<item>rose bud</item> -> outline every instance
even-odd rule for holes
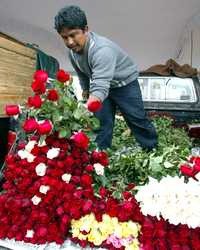
[[[38,132],[41,136],[42,135],[50,133],[53,127],[51,122],[49,120],[45,120],[43,123],[39,123],[38,126]]]
[[[69,73],[64,71],[64,70],[61,69],[57,72],[56,77],[58,81],[63,83],[69,80],[70,78],[70,74]]]
[[[59,98],[59,96],[56,90],[54,89],[52,89],[48,91],[47,99],[51,101],[57,101]]]
[[[195,178],[195,173],[194,175],[193,169],[186,165],[182,165],[180,168],[181,173],[184,175],[186,175],[190,177]]]
[[[18,105],[6,105],[5,110],[6,114],[10,116],[12,116],[16,115],[20,113],[20,109]]]
[[[88,100],[87,105],[87,109],[91,112],[95,112],[99,111],[102,107],[102,102],[97,100],[93,101]]]
[[[46,82],[48,78],[48,75],[46,71],[42,70],[37,70],[34,74],[33,78],[39,82],[42,83]]]

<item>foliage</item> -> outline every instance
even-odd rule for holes
[[[135,144],[134,140],[128,131],[127,126],[123,120],[118,119],[116,123],[116,128],[114,129],[113,144],[113,148],[109,151],[110,157],[110,172],[111,170],[110,178],[123,178],[125,183],[133,182],[136,184],[145,184],[148,180],[149,176],[160,179],[164,176],[170,175],[174,176],[179,174],[179,169],[178,167],[181,162],[185,161],[189,154],[192,146],[192,141],[187,135],[186,131],[181,128],[174,128],[172,125],[172,121],[170,118],[162,117],[156,117],[152,120],[155,126],[158,134],[158,147],[151,152],[147,152],[143,150]]]

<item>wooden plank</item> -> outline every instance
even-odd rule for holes
[[[34,59],[35,57],[36,51],[34,49],[30,48],[27,47],[21,44],[14,41],[10,40],[5,37],[0,35],[0,48],[3,48],[9,51],[13,51],[19,54],[30,57]]]

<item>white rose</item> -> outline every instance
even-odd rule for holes
[[[30,140],[32,141],[29,141],[25,147],[25,150],[29,152],[31,152],[31,151],[34,147],[34,146],[37,142],[34,140]]]
[[[33,161],[35,158],[36,157],[28,152],[29,151],[23,150],[19,150],[18,152],[18,156],[19,155],[21,159],[27,159],[28,162],[33,162]]]
[[[46,172],[47,166],[43,163],[41,163],[37,165],[35,169],[36,172],[38,176],[44,176]]]
[[[34,231],[32,230],[27,230],[26,236],[24,237],[31,238],[32,238],[34,233]]]
[[[27,158],[28,152],[24,150],[20,150],[18,151],[18,155],[19,155],[21,159],[23,159]]]
[[[66,174],[63,174],[61,178],[63,178],[61,179],[67,183],[69,183],[69,182],[71,178],[71,174],[70,174],[64,173]]]
[[[38,205],[40,203],[41,199],[41,198],[36,195],[31,198],[33,199],[31,199],[34,205]]]
[[[47,145],[45,140],[43,140],[42,143],[39,141],[38,146],[41,147],[46,146]]]
[[[30,153],[28,153],[27,156],[27,160],[29,163],[33,162],[36,156],[35,156]]]
[[[48,193],[47,192],[50,188],[50,187],[45,185],[41,185],[39,191],[44,194]]]
[[[99,163],[97,163],[93,165],[95,169],[97,175],[104,175],[104,166]]]
[[[52,159],[58,156],[60,151],[60,148],[53,148],[49,150],[48,150],[47,154],[47,158],[50,159]]]

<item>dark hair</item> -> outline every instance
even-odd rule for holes
[[[87,25],[87,19],[84,11],[80,9],[80,7],[72,5],[68,6],[67,6],[61,9],[55,17],[55,28],[59,34],[65,26],[66,27],[70,29],[78,28],[84,30]]]

